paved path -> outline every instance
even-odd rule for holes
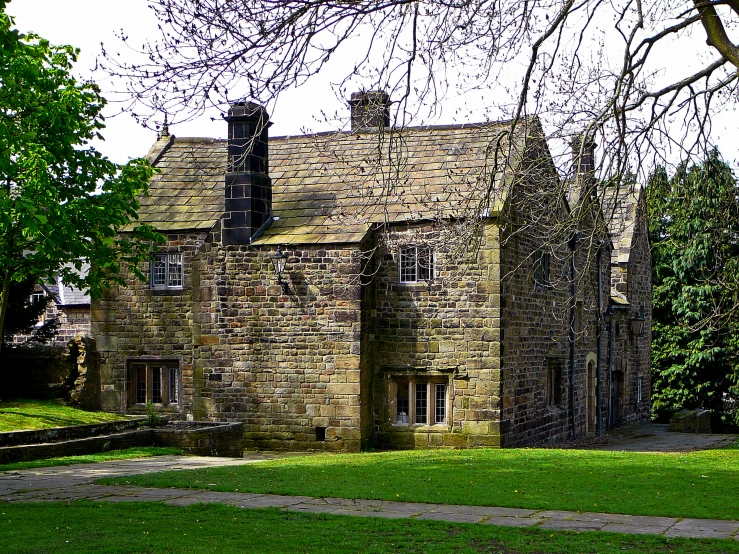
[[[686,452],[719,448],[731,444],[737,440],[737,435],[681,433],[669,432],[669,424],[645,424],[637,426],[631,426],[615,430],[609,438],[609,444],[601,445],[596,443],[586,448],[593,449],[615,451],[644,452]]]
[[[739,521],[705,520],[563,511],[549,511],[495,507],[464,506],[349,499],[218,492],[198,490],[158,489],[138,487],[94,485],[93,481],[100,478],[162,471],[245,464],[268,459],[269,455],[253,454],[241,459],[169,456],[136,460],[116,461],[60,467],[41,468],[0,473],[0,502],[35,502],[62,501],[82,499],[113,502],[160,501],[177,507],[199,503],[218,503],[247,508],[273,507],[293,511],[347,515],[487,524],[506,526],[579,531],[594,530],[638,534],[658,534],[670,537],[717,538],[733,538],[739,541]]]

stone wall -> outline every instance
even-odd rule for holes
[[[599,229],[588,213],[579,214],[581,230],[575,241],[557,237],[556,205],[550,212],[550,218],[541,219],[536,230],[516,218],[515,231],[504,237],[502,251],[503,284],[501,292],[502,318],[502,430],[504,446],[518,446],[565,440],[595,433],[598,419],[605,423],[607,391],[606,353],[602,346],[598,359],[599,313],[606,309],[610,280],[610,260],[608,250],[598,256]],[[537,283],[537,266],[542,253],[549,253],[549,284]],[[596,413],[598,392],[602,411]],[[598,295],[598,276],[601,280],[599,300]]]
[[[238,247],[212,249],[203,264],[211,270],[201,272],[200,330],[195,359],[194,386],[199,393],[194,402],[195,418],[244,421],[247,447],[303,450],[310,449],[358,451],[360,447],[361,433],[360,357],[362,345],[362,302],[361,279],[364,261],[361,246],[310,246],[282,247],[288,258],[285,273],[286,291],[278,283],[270,261],[275,249]]]
[[[105,292],[101,299],[93,302],[91,313],[92,329],[100,356],[101,408],[105,410],[135,413],[145,409],[126,406],[126,373],[130,361],[157,359],[178,361],[181,374],[181,400],[178,406],[169,406],[163,410],[173,415],[192,413],[193,394],[192,383],[193,350],[198,344],[197,302],[201,295],[199,280],[204,250],[208,249],[210,237],[205,233],[168,234],[166,244],[159,249],[165,252],[179,252],[183,254],[184,284],[182,290],[152,290],[148,283],[142,283],[130,276],[127,287],[113,286]],[[145,275],[150,275],[149,264],[140,266]]]
[[[194,420],[243,421],[247,447],[303,450],[310,449],[358,451],[362,440],[361,403],[362,294],[361,277],[363,269],[362,247],[311,246],[282,249],[289,257],[285,275],[286,291],[278,284],[270,261],[275,249],[218,245],[216,235],[170,235],[164,249],[184,253],[185,281],[183,291],[152,291],[147,284],[131,282],[130,287],[110,290],[93,308],[93,327],[101,355],[102,405],[107,409],[134,412],[138,409],[126,405],[126,369],[132,361],[153,359],[178,360],[181,371],[181,403],[169,409]]]
[[[499,403],[500,387],[499,364],[499,283],[500,275],[498,227],[491,223],[484,227],[481,248],[476,252],[457,252],[458,245],[440,239],[439,231],[432,225],[397,226],[391,229],[379,252],[381,260],[376,277],[377,288],[374,327],[376,339],[376,357],[373,389],[377,445],[385,447],[420,448],[444,446],[499,446]],[[397,420],[397,386],[405,386],[406,380],[437,381],[448,386],[448,412],[445,424],[418,424]],[[436,254],[434,279],[432,283],[400,284],[398,277],[398,251],[407,245],[433,245]]]

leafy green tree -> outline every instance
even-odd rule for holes
[[[30,335],[32,343],[44,344],[53,338],[60,324],[58,318],[45,318],[40,325],[39,322],[46,311],[48,306],[54,302],[53,297],[48,295],[31,301],[31,296],[35,287],[34,281],[28,280],[22,282],[11,282],[10,291],[2,337],[3,344],[9,343],[16,334]]]
[[[119,235],[119,231],[136,219],[137,197],[146,191],[153,170],[145,160],[137,159],[119,166],[103,156],[88,144],[104,127],[101,111],[105,103],[94,83],[77,83],[70,72],[79,51],[69,46],[55,46],[35,35],[24,35],[12,27],[13,21],[5,12],[6,0],[0,0],[0,335],[1,337],[13,282],[35,281],[60,271],[65,282],[90,291],[92,296],[99,295],[106,282],[122,282],[121,267],[126,266],[142,279],[138,264],[147,257],[151,242],[160,238],[150,227],[140,226],[131,234]],[[78,272],[83,262],[90,262],[90,272],[84,277]]]
[[[682,165],[671,179],[663,169],[652,174],[647,191],[647,198],[654,271],[653,308],[652,392],[653,410],[656,415],[667,415],[681,409],[703,408],[721,411],[724,393],[736,394],[739,381],[739,186],[730,168],[714,149],[703,163],[688,167]]]

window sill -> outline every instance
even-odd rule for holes
[[[185,292],[185,288],[150,288],[150,290],[153,295],[166,296],[182,296]]]
[[[447,423],[428,424],[418,423],[411,424],[409,423],[399,423],[395,422],[390,425],[396,429],[409,429],[415,431],[433,431],[448,430],[449,426]]]

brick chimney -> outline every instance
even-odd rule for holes
[[[385,91],[361,91],[353,93],[349,102],[351,109],[351,129],[353,132],[360,131],[376,131],[379,129],[389,127],[390,120],[389,115],[390,97]]]
[[[222,229],[223,245],[233,245],[248,244],[257,237],[270,220],[272,207],[272,187],[269,175],[268,152],[268,129],[271,125],[268,114],[262,106],[245,101],[232,104],[226,118],[228,125],[228,162],[225,180],[225,210]]]

